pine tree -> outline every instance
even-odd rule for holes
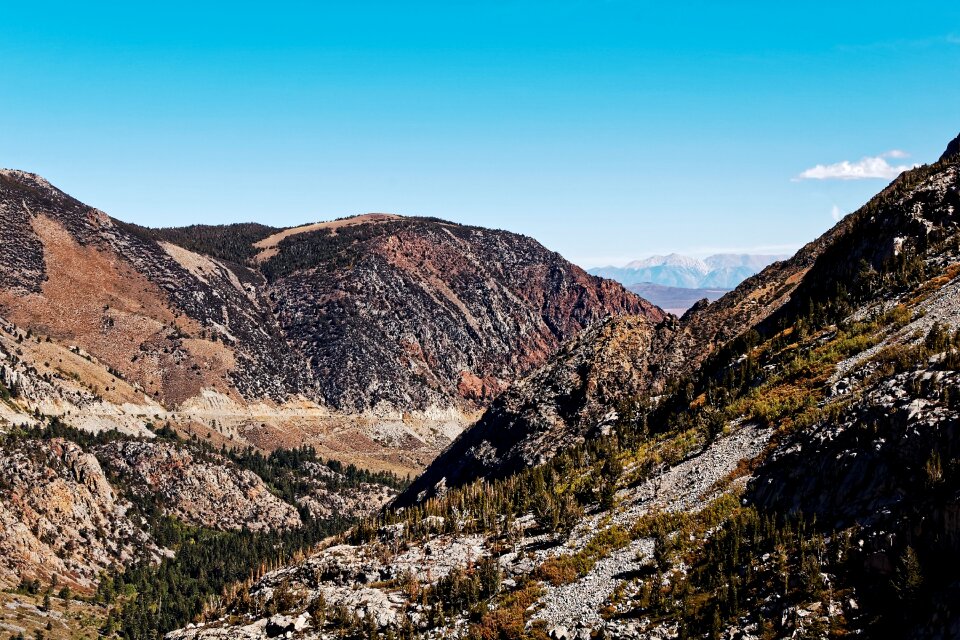
[[[914,549],[908,545],[904,550],[901,556],[894,580],[894,587],[897,593],[902,600],[909,601],[914,600],[917,596],[923,584],[923,579],[920,561]]]

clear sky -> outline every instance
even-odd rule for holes
[[[719,250],[783,251],[812,239],[885,185],[901,166],[935,160],[960,129],[960,2],[708,2],[568,1],[452,2],[64,3],[4,1],[0,15],[0,165],[38,172],[68,192],[116,217],[152,226],[249,221],[288,225],[372,211],[432,216],[526,233],[586,267],[671,251],[704,254]]]

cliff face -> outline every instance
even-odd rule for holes
[[[0,583],[7,587],[16,587],[22,579],[39,579],[45,583],[55,580],[74,589],[88,590],[95,586],[101,572],[116,564],[127,564],[139,559],[156,559],[161,552],[139,525],[127,516],[131,505],[117,495],[96,458],[74,443],[58,439],[49,441],[27,440],[3,446],[0,458],[0,555],[4,559],[0,566]]]
[[[333,458],[406,473],[422,467],[513,380],[546,360],[561,342],[609,315],[638,314],[657,320],[662,312],[614,283],[590,276],[531,239],[508,233],[426,219],[377,214],[289,229],[275,229],[261,225],[197,226],[180,229],[148,229],[122,223],[73,199],[34,174],[3,169],[0,174],[0,317],[7,329],[10,373],[19,368],[25,389],[40,384],[46,392],[21,396],[22,414],[7,421],[28,421],[36,408],[84,428],[142,429],[141,415],[168,422],[184,433],[210,434],[216,443],[250,444],[267,449],[311,443]]]

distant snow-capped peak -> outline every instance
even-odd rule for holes
[[[655,255],[648,258],[629,262],[625,267],[628,269],[640,269],[666,266],[678,268],[684,268],[703,273],[707,273],[710,269],[704,261],[696,258],[675,253],[665,255]]]

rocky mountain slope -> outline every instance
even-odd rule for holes
[[[499,467],[513,468],[508,456],[489,455],[489,451],[555,451],[557,425],[568,440],[582,438],[604,423],[607,412],[615,413],[639,397],[661,394],[681,385],[723,347],[752,330],[757,335],[743,338],[758,340],[796,322],[798,318],[823,306],[838,304],[836,298],[846,299],[879,282],[890,269],[920,269],[921,254],[953,233],[951,213],[956,205],[954,156],[947,156],[938,163],[902,175],[870,202],[788,260],[775,263],[716,302],[694,306],[677,322],[654,323],[628,318],[614,318],[562,349],[548,364],[513,386],[480,420],[477,427],[462,436],[416,483],[420,490],[443,477],[445,485],[469,481]],[[602,376],[617,376],[615,385],[602,384]],[[936,267],[943,268],[944,257],[937,257]],[[457,465],[444,464],[447,459],[459,460]],[[463,477],[459,469],[473,469]],[[641,349],[619,346],[641,344]],[[612,341],[613,349],[601,348]]]
[[[118,441],[95,447],[95,455],[137,495],[151,494],[164,506],[164,510],[187,524],[222,529],[247,529],[255,531],[296,527],[302,523],[296,509],[270,492],[261,478],[251,471],[236,468],[223,458],[214,454],[200,456],[171,442]]]
[[[112,431],[95,434],[71,428],[55,418],[43,417],[33,425],[0,432],[0,547],[4,560],[0,565],[0,586],[26,598],[59,595],[67,611],[71,598],[82,597],[90,604],[109,605],[134,589],[143,598],[162,598],[168,601],[166,628],[201,612],[207,597],[220,593],[226,584],[247,577],[256,568],[279,564],[390,501],[405,483],[396,477],[320,461],[313,449],[276,450],[267,457],[252,448],[242,451],[216,450],[204,441],[179,439],[169,427],[159,429],[149,438]],[[98,621],[82,620],[73,632],[93,625],[110,638],[116,631],[128,638],[130,630],[102,618]]]
[[[611,314],[641,314],[660,319],[664,313],[615,284],[588,275],[527,237],[439,221],[374,214],[286,230],[253,224],[156,230],[122,223],[71,198],[34,174],[5,170],[0,173],[0,507],[2,514],[0,583],[29,598],[64,586],[105,606],[133,590],[141,600],[167,599],[159,624],[167,626],[199,613],[208,597],[255,569],[282,562],[393,499],[406,482],[386,470],[408,474],[427,464],[508,382],[544,361],[561,342]],[[120,617],[107,620],[100,632],[130,635],[147,610],[134,603]]]
[[[4,560],[0,565],[0,583],[6,587],[16,586],[23,580],[37,579],[49,584],[52,580],[80,591],[93,589],[101,572],[116,564],[128,564],[141,557],[156,558],[161,551],[129,515],[131,505],[117,494],[96,458],[74,443],[63,440],[40,441],[25,440],[4,447],[0,461],[0,546]]]
[[[697,306],[680,319],[614,318],[567,343],[555,357],[508,390],[400,499],[396,507],[327,542],[314,554],[242,585],[198,624],[170,634],[170,638],[356,637],[575,638],[704,638],[871,637],[952,638],[960,634],[959,584],[953,568],[960,559],[958,409],[960,350],[960,141],[953,141],[939,162],[904,173],[874,199],[790,259],[771,266],[714,304]]]
[[[85,429],[118,428],[143,433],[143,417],[172,424],[180,433],[208,435],[217,443],[250,444],[267,450],[310,443],[330,457],[405,473],[421,468],[511,381],[542,362],[566,339],[609,315],[639,313],[658,320],[662,312],[614,283],[592,277],[531,239],[513,234],[427,219],[375,214],[286,230],[253,224],[151,230],[123,223],[81,203],[32,174],[4,169],[0,176],[0,319],[5,327],[3,376],[21,387],[19,415],[8,405],[0,415],[8,422],[28,422],[34,409]]]
[[[308,359],[323,398],[338,409],[361,411],[385,407],[404,411],[458,407],[474,410],[499,393],[518,374],[545,360],[564,340],[609,314],[642,313],[654,318],[663,317],[659,311],[613,283],[592,278],[527,237],[432,220],[395,218],[288,236],[278,243],[280,254],[262,259],[262,269],[272,283],[269,290],[278,320],[289,342]]]

